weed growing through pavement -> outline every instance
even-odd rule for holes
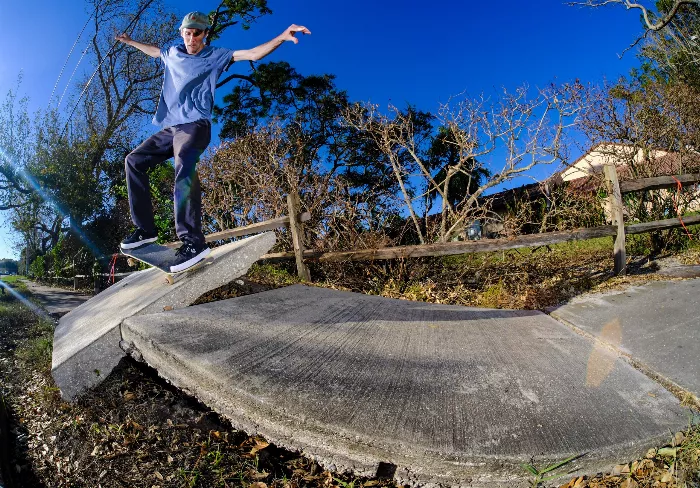
[[[520,466],[534,476],[531,482],[531,486],[534,488],[541,486],[544,482],[563,476],[563,474],[544,476],[569,463],[574,460],[586,455],[582,454],[574,455],[562,461],[550,465],[542,469],[538,469],[533,463],[524,463]]]
[[[337,478],[333,478],[338,484],[341,488],[354,488],[355,486],[355,481],[354,479],[348,482],[346,482],[342,480]]]

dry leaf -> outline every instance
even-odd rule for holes
[[[255,444],[251,449],[250,454],[254,456],[257,452],[266,448],[269,446],[269,443],[261,439],[255,438],[254,440]]]
[[[632,478],[628,478],[620,484],[620,488],[638,488],[639,486],[637,482],[633,479]]]
[[[673,448],[665,447],[658,450],[658,455],[662,457],[675,457],[677,453],[677,448]]]

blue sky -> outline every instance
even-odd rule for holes
[[[351,2],[332,2],[317,0],[267,0],[274,14],[262,19],[248,31],[234,30],[225,34],[216,44],[234,49],[251,48],[274,37],[291,23],[306,25],[312,32],[312,36],[301,36],[298,46],[287,42],[265,60],[287,60],[302,74],[335,73],[338,88],[347,90],[351,99],[401,106],[408,102],[424,110],[436,111],[440,102],[463,92],[469,95],[490,94],[501,87],[512,89],[526,83],[531,87],[574,80],[596,83],[627,73],[637,63],[632,52],[619,56],[642,30],[638,15],[619,8],[588,9],[568,6],[561,0],[502,0],[498,2],[389,0],[355,0]],[[13,0],[0,0],[0,17],[4,19],[3,30],[5,47],[0,54],[0,99],[15,85],[19,71],[23,72],[22,94],[29,96],[32,109],[46,107],[56,80],[77,35],[88,17],[86,3],[76,0],[36,0],[26,3]],[[164,0],[179,17],[192,10],[211,11],[218,5],[217,1]],[[0,257],[18,257],[4,223],[6,216],[0,212]],[[59,95],[79,57],[76,49],[57,88]],[[229,71],[248,72],[247,63],[240,63]],[[225,86],[217,95],[218,99],[227,92]],[[139,33],[133,32],[132,37],[138,41]]]

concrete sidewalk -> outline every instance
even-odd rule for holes
[[[670,387],[680,389],[700,398],[700,279],[683,281],[661,281],[604,294],[586,295],[551,311],[551,316],[566,322],[590,335],[630,359],[635,366],[652,374],[660,376],[659,380],[666,382]]]
[[[535,458],[541,466],[579,454],[588,453],[569,466],[590,474],[643,454],[647,448],[667,440],[669,434],[688,426],[688,413],[672,394],[610,350],[540,312],[478,309],[403,301],[299,285],[169,312],[127,318],[120,328],[135,357],[142,358],[164,377],[231,420],[233,425],[316,459],[329,468],[364,475],[389,474],[402,483],[446,484],[468,486],[530,486],[528,475],[519,464]]]

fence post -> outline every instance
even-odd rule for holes
[[[303,260],[304,245],[303,234],[303,225],[300,219],[300,212],[301,208],[300,199],[296,192],[291,192],[287,195],[288,209],[289,207],[290,227],[296,260],[298,275],[303,281],[311,281],[309,270]]]
[[[95,260],[93,267],[93,279],[94,293],[97,294],[101,291],[101,276],[102,271],[101,266],[97,258]]]
[[[626,275],[626,242],[624,222],[623,203],[615,166],[608,164],[604,166],[604,171],[611,211],[611,216],[613,225],[617,225],[617,234],[614,245],[614,273],[617,275]]]

